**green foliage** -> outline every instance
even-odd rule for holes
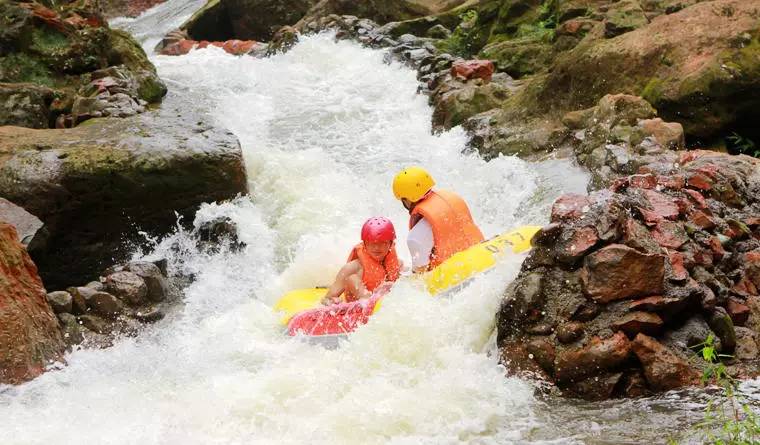
[[[744,154],[759,158],[760,158],[760,149],[753,141],[748,138],[746,138],[735,132],[726,138],[731,144],[740,154]]]
[[[550,0],[542,2],[538,12],[540,20],[534,23],[526,23],[519,25],[516,35],[517,38],[529,38],[542,41],[548,43],[553,41],[558,23],[556,12],[554,12],[554,2]]]
[[[478,51],[477,42],[479,39],[479,30],[477,25],[478,19],[478,14],[476,10],[473,9],[463,12],[459,17],[461,21],[449,38],[441,41],[438,45],[440,50],[467,58]]]
[[[744,396],[736,391],[738,382],[727,373],[726,368],[721,359],[730,356],[718,354],[715,348],[715,336],[711,333],[701,346],[701,356],[707,364],[703,371],[702,384],[712,383],[722,389],[721,397],[708,403],[703,420],[697,426],[702,431],[704,443],[719,445],[744,445],[757,444],[760,440],[760,416],[752,410],[748,402]]]

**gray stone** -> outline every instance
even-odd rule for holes
[[[34,128],[49,128],[49,111],[48,104],[52,101],[53,91],[48,88],[32,84],[14,83],[0,83],[0,126],[10,125]]]
[[[109,322],[100,317],[96,315],[90,314],[85,314],[87,315],[82,315],[77,318],[80,324],[91,331],[100,334],[108,334],[111,330],[111,326]]]
[[[72,303],[73,299],[71,295],[67,292],[63,291],[55,291],[47,294],[47,300],[53,310],[57,314],[66,313],[70,313],[72,309]]]
[[[158,266],[151,262],[145,261],[135,261],[127,264],[127,270],[134,273],[143,279],[147,288],[147,297],[150,301],[159,302],[165,300],[168,290],[168,286],[166,280]]]
[[[31,252],[39,248],[44,248],[47,237],[47,232],[41,220],[24,209],[5,199],[0,196],[0,221],[4,221],[9,223],[15,227],[18,235],[19,241],[26,246],[27,250]]]
[[[111,274],[106,277],[105,286],[107,291],[120,299],[129,305],[136,306],[144,303],[147,296],[148,290],[146,283],[140,276],[133,272],[123,271]]]
[[[89,287],[83,287],[69,287],[67,290],[72,297],[72,313],[76,315],[80,315],[85,314],[88,310],[88,306],[87,301],[93,294],[97,292],[96,290]]]
[[[69,313],[59,313],[57,316],[62,326],[62,330],[64,341],[70,349],[73,346],[80,344],[84,339],[82,334],[81,327],[75,316]]]
[[[111,319],[118,317],[118,315],[124,312],[124,305],[118,298],[106,292],[102,292],[98,291],[91,295],[87,300],[88,305],[92,313]]]
[[[710,327],[721,341],[722,347],[722,352],[729,353],[733,353],[736,346],[736,335],[734,326],[731,318],[723,307],[716,307],[708,321]]]
[[[757,334],[751,329],[744,327],[735,327],[736,341],[736,348],[734,352],[734,357],[739,360],[753,360],[757,358],[759,354],[758,353]]]

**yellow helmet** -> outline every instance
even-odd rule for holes
[[[420,167],[408,167],[400,172],[394,177],[393,184],[393,191],[396,198],[400,200],[405,198],[412,202],[416,202],[423,198],[425,194],[429,192],[436,183],[426,170]]]

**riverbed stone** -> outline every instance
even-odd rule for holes
[[[665,391],[693,384],[698,381],[698,373],[690,366],[685,358],[680,356],[653,338],[641,333],[636,336],[632,344],[632,350],[642,364],[647,382],[654,390]]]
[[[126,270],[132,272],[141,278],[145,283],[147,290],[146,296],[149,301],[156,302],[160,302],[166,299],[168,291],[168,285],[166,279],[162,274],[159,268],[154,263],[146,261],[133,261],[127,265]]]
[[[137,306],[145,302],[148,292],[148,288],[144,280],[137,274],[133,272],[123,271],[111,274],[106,277],[105,286],[106,290],[124,302],[132,306]]]
[[[68,292],[62,291],[55,291],[47,294],[47,300],[53,310],[56,314],[65,313],[71,312],[72,308],[73,300],[72,296]]]
[[[621,331],[606,339],[595,337],[590,340],[588,345],[578,348],[565,350],[557,354],[555,362],[555,379],[560,382],[569,382],[578,380],[590,375],[597,374],[616,367],[628,360],[631,349],[631,343]]]
[[[106,292],[96,291],[95,293],[91,294],[87,300],[88,306],[91,313],[110,319],[114,319],[124,312],[124,303],[116,297]]]
[[[81,329],[81,327],[75,316],[69,313],[61,313],[57,315],[62,328],[63,339],[69,350],[73,347],[82,343],[84,338]]]

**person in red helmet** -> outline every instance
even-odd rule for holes
[[[402,265],[397,256],[394,243],[396,238],[394,226],[389,219],[382,217],[373,217],[366,221],[361,230],[361,237],[362,241],[353,248],[346,263],[338,273],[334,283],[328,288],[328,292],[322,300],[323,304],[327,305],[341,302],[341,296],[348,302],[369,298],[377,287],[386,282],[393,282],[398,279]]]

